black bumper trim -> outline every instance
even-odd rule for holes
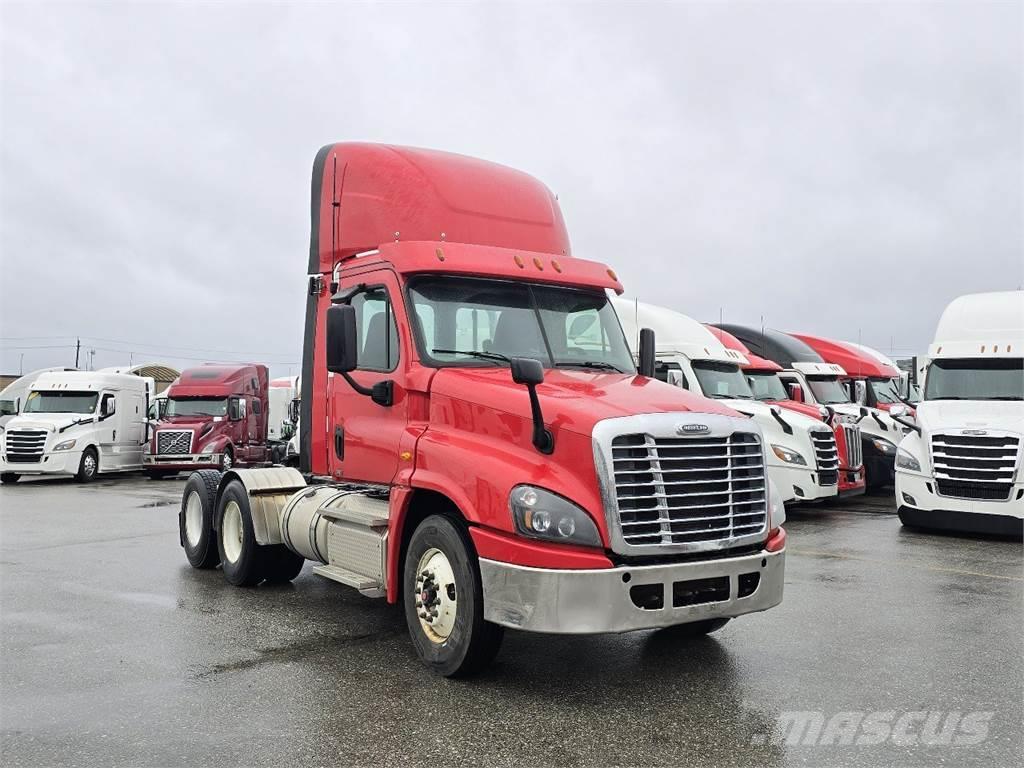
[[[902,524],[906,526],[954,532],[982,534],[1015,538],[1024,538],[1024,520],[1006,515],[984,514],[950,510],[924,510],[902,505],[898,509],[898,514]]]

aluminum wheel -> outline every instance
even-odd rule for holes
[[[232,563],[237,562],[241,556],[243,544],[244,529],[241,509],[237,502],[229,500],[225,506],[221,527],[221,533],[224,555]]]
[[[417,614],[424,633],[433,643],[440,644],[446,641],[454,628],[457,612],[457,596],[454,572],[447,556],[439,548],[429,548],[420,558],[417,569],[415,603]]]
[[[195,547],[199,545],[203,532],[203,510],[202,501],[199,495],[196,491],[192,491],[189,495],[186,501],[185,516],[185,532],[186,538],[190,546]]]
[[[221,460],[221,467],[222,471],[226,472],[230,470],[232,466],[232,457],[230,451],[226,448]]]
[[[83,457],[83,473],[85,477],[90,478],[96,473],[97,465],[97,461],[95,456],[91,452],[87,452]]]

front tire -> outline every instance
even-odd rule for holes
[[[214,470],[201,470],[191,474],[187,481],[183,494],[179,520],[180,541],[190,565],[197,569],[213,569],[220,563],[220,555],[213,524],[216,502],[216,494],[220,479],[220,473]]]
[[[78,471],[75,476],[76,480],[80,483],[87,483],[92,481],[98,473],[99,463],[98,455],[95,448],[89,446],[82,454]]]
[[[5,484],[14,484],[20,479],[20,475],[16,473],[7,472],[9,473],[0,473],[0,483]]]
[[[240,480],[231,480],[223,491],[217,506],[217,542],[223,572],[227,581],[236,586],[255,586],[267,577],[273,553],[270,547],[263,547],[256,543],[248,495]]]
[[[446,517],[435,515],[425,519],[414,531],[406,553],[403,574],[403,599],[407,624],[417,654],[425,664],[439,674],[448,677],[468,676],[489,665],[499,651],[504,628],[484,620],[482,589],[477,560],[465,528]]]

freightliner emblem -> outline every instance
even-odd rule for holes
[[[676,427],[676,431],[678,435],[698,434],[702,434],[710,432],[710,427],[704,424],[689,423],[685,424],[681,424]]]

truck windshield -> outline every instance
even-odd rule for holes
[[[789,395],[777,373],[773,371],[748,371],[746,375],[748,384],[755,399],[762,401],[781,401],[789,399]]]
[[[165,417],[186,416],[225,416],[227,412],[227,398],[178,398],[172,397],[167,399],[164,413]]]
[[[871,389],[877,402],[884,404],[895,404],[900,402],[896,395],[899,390],[899,380],[880,378],[874,379],[868,379],[868,385]]]
[[[736,364],[722,362],[704,361],[692,361],[692,367],[701,387],[703,394],[707,397],[717,399],[753,399],[753,395],[746,379]]]
[[[12,400],[3,399],[5,400],[0,400],[0,416],[15,415],[17,414],[16,402]]]
[[[924,400],[1024,400],[1024,362],[1021,358],[1005,359],[941,359],[933,361],[928,369],[925,381]]]
[[[28,396],[23,413],[54,413],[95,414],[99,394],[95,392],[53,391],[32,391]]]
[[[409,292],[415,312],[417,342],[422,359],[436,365],[500,366],[506,364],[500,357],[528,357],[540,360],[545,367],[572,367],[633,373],[635,368],[618,319],[604,292],[486,279],[430,276],[421,278],[411,284]],[[496,359],[487,359],[481,355],[494,355]]]
[[[808,383],[818,403],[823,404],[840,404],[850,402],[848,394],[836,377],[807,377]]]

